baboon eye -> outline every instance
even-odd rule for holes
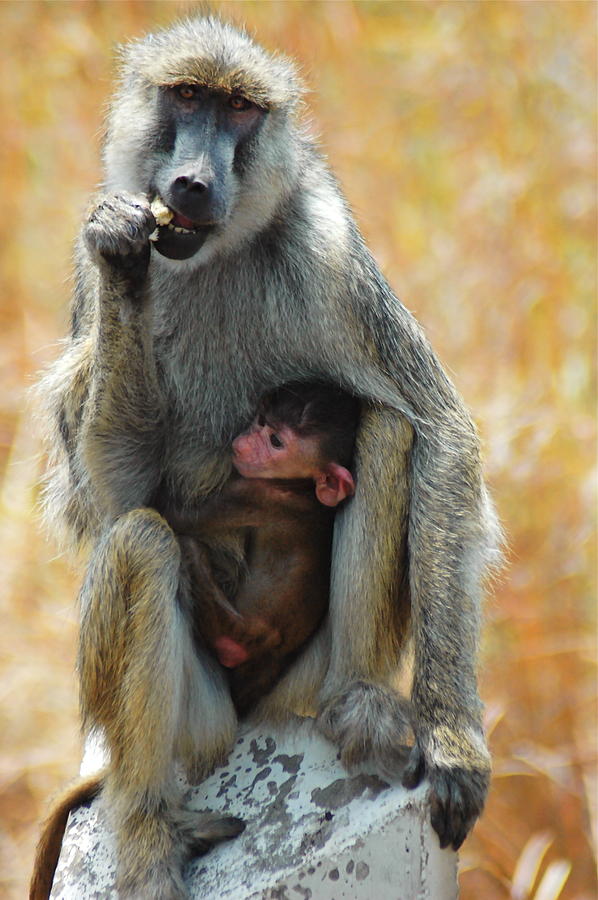
[[[277,449],[281,449],[284,446],[283,443],[276,433],[272,433],[270,436],[270,442],[273,447]]]
[[[190,100],[194,99],[197,95],[197,88],[193,85],[185,84],[181,84],[177,86],[176,90],[179,97],[184,100]]]
[[[236,111],[243,111],[251,108],[254,104],[246,98],[240,95],[233,95],[229,98],[228,103],[229,107]]]

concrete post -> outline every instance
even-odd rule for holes
[[[367,769],[349,775],[339,764],[334,747],[316,733],[309,719],[283,731],[247,727],[242,730],[227,763],[197,788],[185,785],[187,805],[192,808],[220,810],[242,817],[248,826],[240,837],[191,862],[186,876],[191,897],[203,900],[374,900],[457,900],[457,854],[441,849],[429,823],[425,785],[411,792]],[[72,813],[51,895],[52,900],[116,900],[114,846],[100,798],[89,807]]]

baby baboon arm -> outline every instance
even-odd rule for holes
[[[181,534],[199,535],[216,531],[247,527],[258,527],[279,522],[286,522],[311,510],[318,509],[312,482],[285,480],[234,478],[227,483],[221,492],[204,498],[200,506],[192,511],[167,510],[165,516],[174,531]]]

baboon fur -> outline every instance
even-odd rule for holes
[[[104,149],[105,179],[78,238],[70,336],[41,388],[51,419],[49,443],[53,459],[45,498],[52,524],[62,521],[75,544],[91,550],[81,596],[80,681],[84,727],[103,731],[111,754],[102,790],[117,834],[119,897],[172,899],[187,897],[181,873],[184,862],[205,845],[238,832],[241,824],[225,816],[192,814],[182,809],[172,767],[176,759],[197,779],[226,757],[235,735],[236,718],[221,668],[191,639],[189,586],[177,539],[159,512],[159,496],[182,510],[192,510],[230,474],[230,442],[251,420],[262,394],[288,381],[325,380],[357,395],[364,403],[355,456],[356,495],[335,520],[329,617],[261,706],[262,716],[279,719],[290,712],[313,713],[349,767],[369,757],[385,772],[397,771],[405,732],[404,704],[390,686],[410,636],[414,646],[412,701],[415,741],[403,779],[411,787],[427,776],[431,784],[432,822],[443,846],[458,847],[483,807],[490,771],[476,681],[476,652],[483,579],[498,554],[499,529],[482,478],[478,437],[468,414],[415,319],[393,294],[368,250],[329,168],[298,118],[303,88],[291,62],[262,50],[248,35],[210,17],[183,22],[125,47],[120,81],[109,115]],[[189,259],[165,259],[147,241],[156,224],[148,205],[158,185],[170,179],[178,137],[159,122],[160,104],[175,85],[201,85],[208,98],[240,96],[257,105],[260,120],[240,139],[228,168],[221,168],[228,144],[216,142],[212,163],[198,143],[195,160],[212,174],[217,220],[202,246]],[[235,565],[241,552],[233,543],[218,550]]]

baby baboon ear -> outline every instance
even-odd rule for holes
[[[331,463],[327,465],[326,469],[316,480],[315,491],[319,502],[326,506],[335,507],[347,498],[353,495],[355,491],[354,479],[348,469],[335,463]]]

